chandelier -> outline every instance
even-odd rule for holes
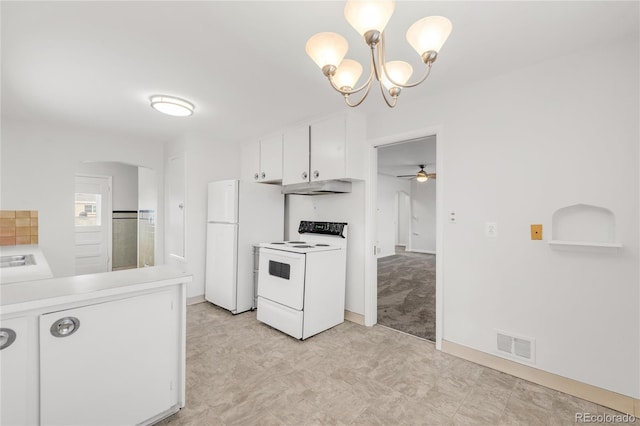
[[[343,59],[348,50],[348,44],[345,38],[336,33],[324,32],[313,35],[307,42],[305,48],[306,52],[322,70],[323,74],[327,77],[332,88],[342,94],[348,107],[356,107],[362,103],[369,93],[375,81],[379,82],[383,98],[389,107],[394,108],[402,89],[414,87],[426,80],[441,48],[451,32],[452,24],[447,18],[440,16],[433,16],[422,18],[409,27],[406,36],[408,42],[420,56],[426,67],[424,75],[417,81],[407,84],[413,72],[412,65],[403,61],[386,61],[384,30],[394,10],[395,4],[394,0],[347,0],[344,10],[345,18],[363,37],[370,50],[370,64],[371,70],[367,81],[357,88],[356,85],[363,71],[362,65],[353,59]],[[353,102],[349,96],[363,92],[359,100]]]

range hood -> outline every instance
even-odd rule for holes
[[[304,195],[318,195],[338,193],[350,193],[352,186],[351,182],[335,180],[328,180],[326,181],[319,181],[288,185],[283,186],[282,191],[283,194]]]

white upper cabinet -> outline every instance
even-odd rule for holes
[[[365,163],[365,157],[367,153],[365,136],[366,128],[365,118],[357,112],[337,114],[311,123],[310,128],[310,162],[309,175],[310,181],[339,180],[362,180],[366,178]]]
[[[310,128],[311,140],[310,175],[311,181],[317,181],[339,179],[346,178],[346,140],[345,117],[341,115],[319,121],[312,124]]]
[[[295,184],[309,182],[309,156],[310,152],[309,125],[303,125],[285,131],[283,142],[283,185]]]
[[[334,115],[288,129],[276,136],[245,145],[242,156],[242,179],[246,181],[268,183],[281,183],[287,185],[326,180],[362,180],[366,179],[365,160],[367,153],[365,136],[366,124],[364,116],[355,112],[348,112]]]
[[[241,180],[249,182],[258,182],[260,174],[260,141],[255,141],[244,145],[242,149]]]
[[[282,133],[272,137],[263,139],[259,141],[247,144],[243,147],[242,154],[242,180],[251,182],[272,183],[278,183],[282,181],[283,148]]]
[[[265,183],[276,182],[281,182],[283,177],[283,171],[282,167],[283,163],[283,138],[281,133],[277,135],[260,141],[260,166],[261,170],[260,175],[260,181]]]

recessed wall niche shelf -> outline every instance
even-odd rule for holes
[[[552,227],[551,238],[547,243],[551,245],[608,248],[620,248],[623,246],[619,242],[615,241],[615,215],[611,210],[601,207],[585,204],[577,204],[557,209],[552,216]]]

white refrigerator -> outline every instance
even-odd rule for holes
[[[254,308],[253,244],[276,241],[282,241],[284,236],[284,199],[280,186],[231,180],[226,180],[208,183],[208,206],[205,287],[205,300],[237,314]]]

